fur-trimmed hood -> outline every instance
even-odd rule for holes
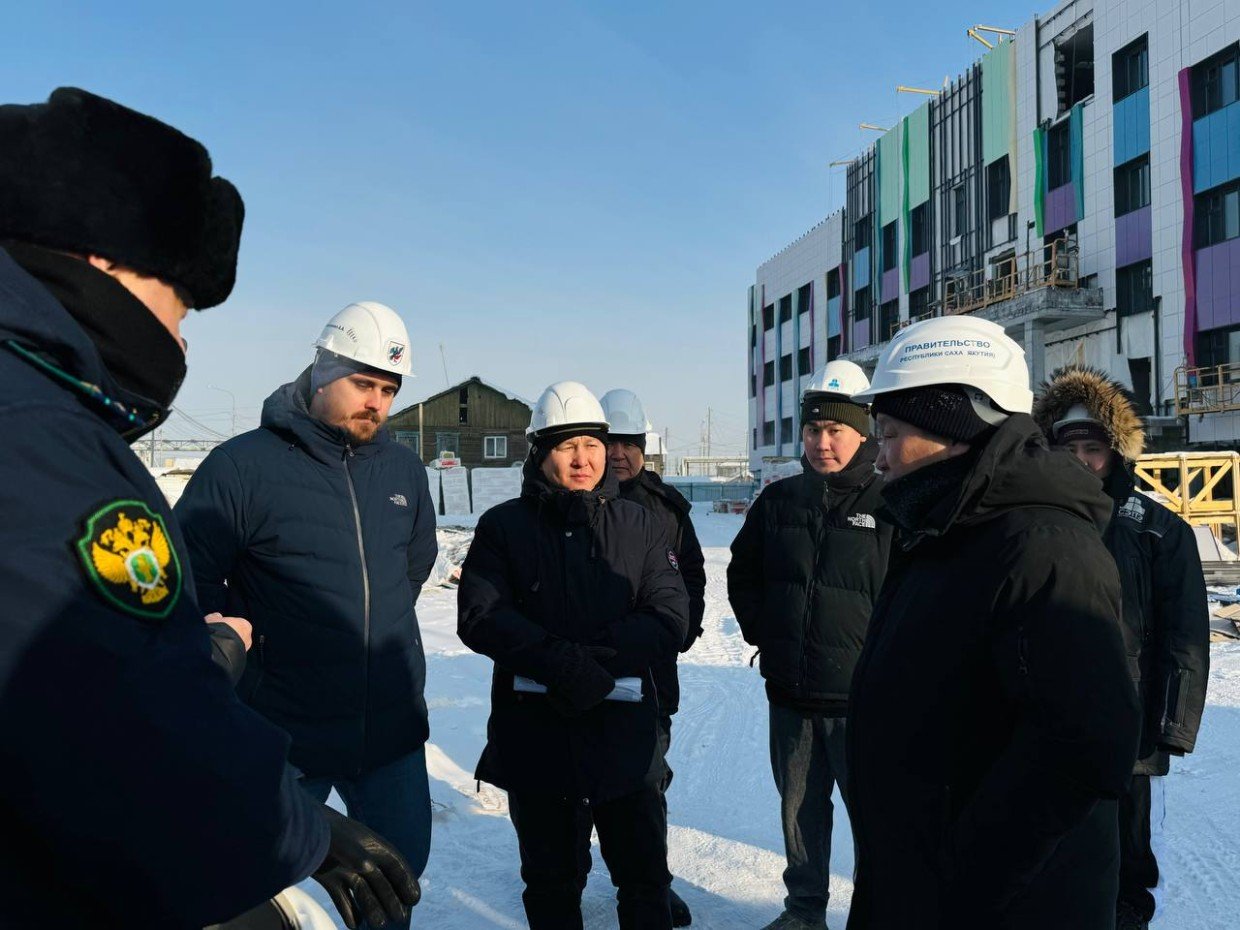
[[[1057,369],[1041,387],[1033,405],[1032,416],[1052,444],[1054,423],[1063,418],[1073,405],[1082,404],[1101,425],[1108,437],[1111,448],[1127,462],[1134,462],[1144,451],[1145,435],[1142,422],[1135,409],[1129,391],[1101,370],[1090,367],[1073,365]]]

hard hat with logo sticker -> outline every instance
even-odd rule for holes
[[[1008,413],[1030,413],[1033,400],[1024,350],[997,324],[974,317],[952,316],[924,320],[901,330],[891,341],[879,359],[870,388],[852,397],[856,403],[871,403],[879,395],[930,386],[956,384],[980,390],[999,409]]]
[[[600,402],[611,434],[624,436],[633,435],[644,435],[652,429],[646,416],[642,403],[635,393],[626,389],[613,389],[602,396]]]
[[[823,394],[840,395],[851,399],[856,394],[869,388],[870,383],[862,368],[854,363],[846,360],[835,360],[828,363],[813,375],[804,389],[803,398],[813,394]]]
[[[379,370],[412,377],[408,334],[405,324],[392,308],[374,301],[361,301],[349,305],[339,312],[326,324],[321,335],[312,345]]]
[[[542,394],[534,405],[530,423],[526,430],[527,437],[532,438],[545,434],[562,432],[573,427],[594,430],[607,430],[609,426],[606,415],[599,401],[583,384],[573,381],[562,381],[551,385]]]

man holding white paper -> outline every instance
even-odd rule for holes
[[[618,482],[606,469],[607,421],[596,398],[578,382],[561,382],[548,388],[536,405],[527,434],[531,445],[521,497],[492,508],[482,516],[461,575],[457,629],[464,644],[495,661],[487,745],[477,768],[477,777],[506,790],[520,848],[525,910],[531,930],[569,930],[581,927],[580,899],[590,867],[589,826],[592,819],[617,893],[620,930],[671,930],[665,813],[659,789],[667,771],[658,732],[660,710],[651,669],[674,658],[689,631],[689,600],[665,532],[642,506],[617,498]]]

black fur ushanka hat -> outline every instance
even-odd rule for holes
[[[242,199],[232,183],[212,175],[212,162],[204,146],[160,121],[78,88],[59,88],[45,104],[0,106],[0,237],[84,255],[94,254],[185,289],[199,310],[222,303],[233,289],[244,210]]]

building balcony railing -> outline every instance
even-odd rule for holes
[[[1175,416],[1221,413],[1240,410],[1240,363],[1200,367],[1180,367],[1175,372]]]

